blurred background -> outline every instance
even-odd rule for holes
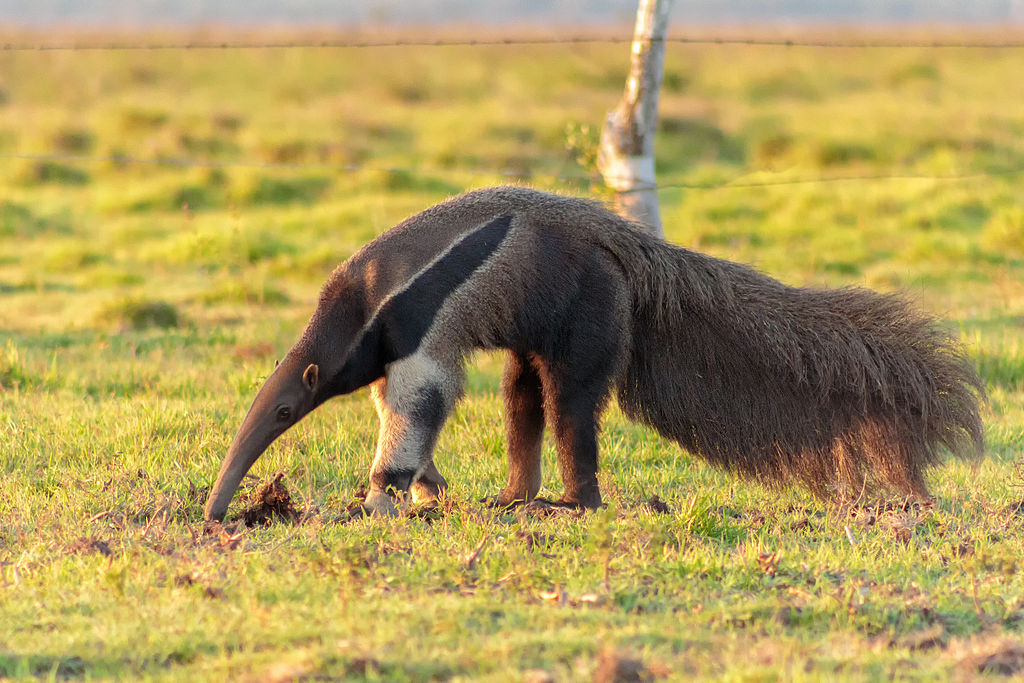
[[[490,2],[404,0],[267,2],[0,0],[0,330],[8,338],[9,376],[42,383],[56,352],[82,373],[105,374],[94,344],[195,345],[181,360],[183,373],[215,363],[205,353],[267,360],[288,346],[307,317],[326,274],[368,240],[415,211],[469,188],[511,182],[601,198],[609,196],[594,164],[602,125],[625,85],[636,5],[632,1]],[[979,362],[1013,375],[1024,329],[1024,79],[1023,0],[934,1],[679,0],[671,15],[656,143],[659,194],[667,239],[723,257],[750,263],[791,284],[856,285],[910,292],[932,311],[951,317],[978,351]],[[52,372],[52,381],[76,387],[74,379]]]

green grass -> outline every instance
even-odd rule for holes
[[[726,680],[945,679],[1024,668],[1024,515],[1012,506],[1024,497],[1024,189],[1024,139],[1018,92],[1020,50],[838,49],[673,44],[668,55],[658,143],[659,177],[691,185],[737,183],[740,188],[663,190],[662,211],[669,240],[751,264],[789,283],[903,290],[960,331],[987,385],[986,458],[976,469],[953,460],[929,474],[935,505],[870,513],[822,505],[800,490],[772,491],[725,476],[610,410],[602,436],[602,483],[609,509],[579,519],[494,513],[476,501],[499,490],[505,473],[498,357],[483,354],[471,368],[466,398],[443,432],[436,460],[453,487],[442,513],[429,519],[343,519],[371,460],[378,424],[364,392],[332,401],[280,439],[253,469],[260,479],[280,471],[307,520],[204,536],[200,505],[255,390],[300,332],[331,269],[376,234],[453,192],[507,181],[506,170],[539,187],[589,195],[599,124],[622,90],[628,53],[622,45],[114,52],[0,52],[0,154],[90,155],[97,160],[0,158],[0,678],[521,680],[543,669],[559,680],[588,679],[608,657],[638,658],[653,676]],[[887,176],[967,176],[959,181],[909,177],[758,186],[765,181]],[[208,167],[126,162],[120,157],[204,161]],[[548,445],[544,485],[550,496],[561,489]],[[651,510],[652,495],[668,503],[668,514]]]

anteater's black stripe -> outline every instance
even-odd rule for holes
[[[375,324],[383,325],[385,353],[390,363],[414,353],[433,324],[435,317],[447,298],[477,270],[497,250],[509,231],[512,217],[507,215],[498,218],[468,235],[456,244],[441,258],[417,276],[408,287],[388,300],[378,313]]]
[[[344,366],[332,382],[333,393],[348,393],[368,384],[382,375],[384,365],[406,357],[415,352],[447,297],[470,277],[498,249],[511,228],[512,215],[505,215],[494,220],[462,238],[442,257],[414,278],[405,289],[397,293],[379,309],[350,354]]]

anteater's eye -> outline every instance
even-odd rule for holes
[[[291,420],[292,414],[291,408],[287,406],[280,406],[277,410],[277,420],[280,422],[287,422]]]

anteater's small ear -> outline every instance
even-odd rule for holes
[[[305,370],[302,376],[303,383],[311,393],[316,389],[318,382],[318,366],[315,364],[310,364]]]
[[[274,364],[275,369],[280,365],[280,361],[279,359],[275,359],[275,366]]]

